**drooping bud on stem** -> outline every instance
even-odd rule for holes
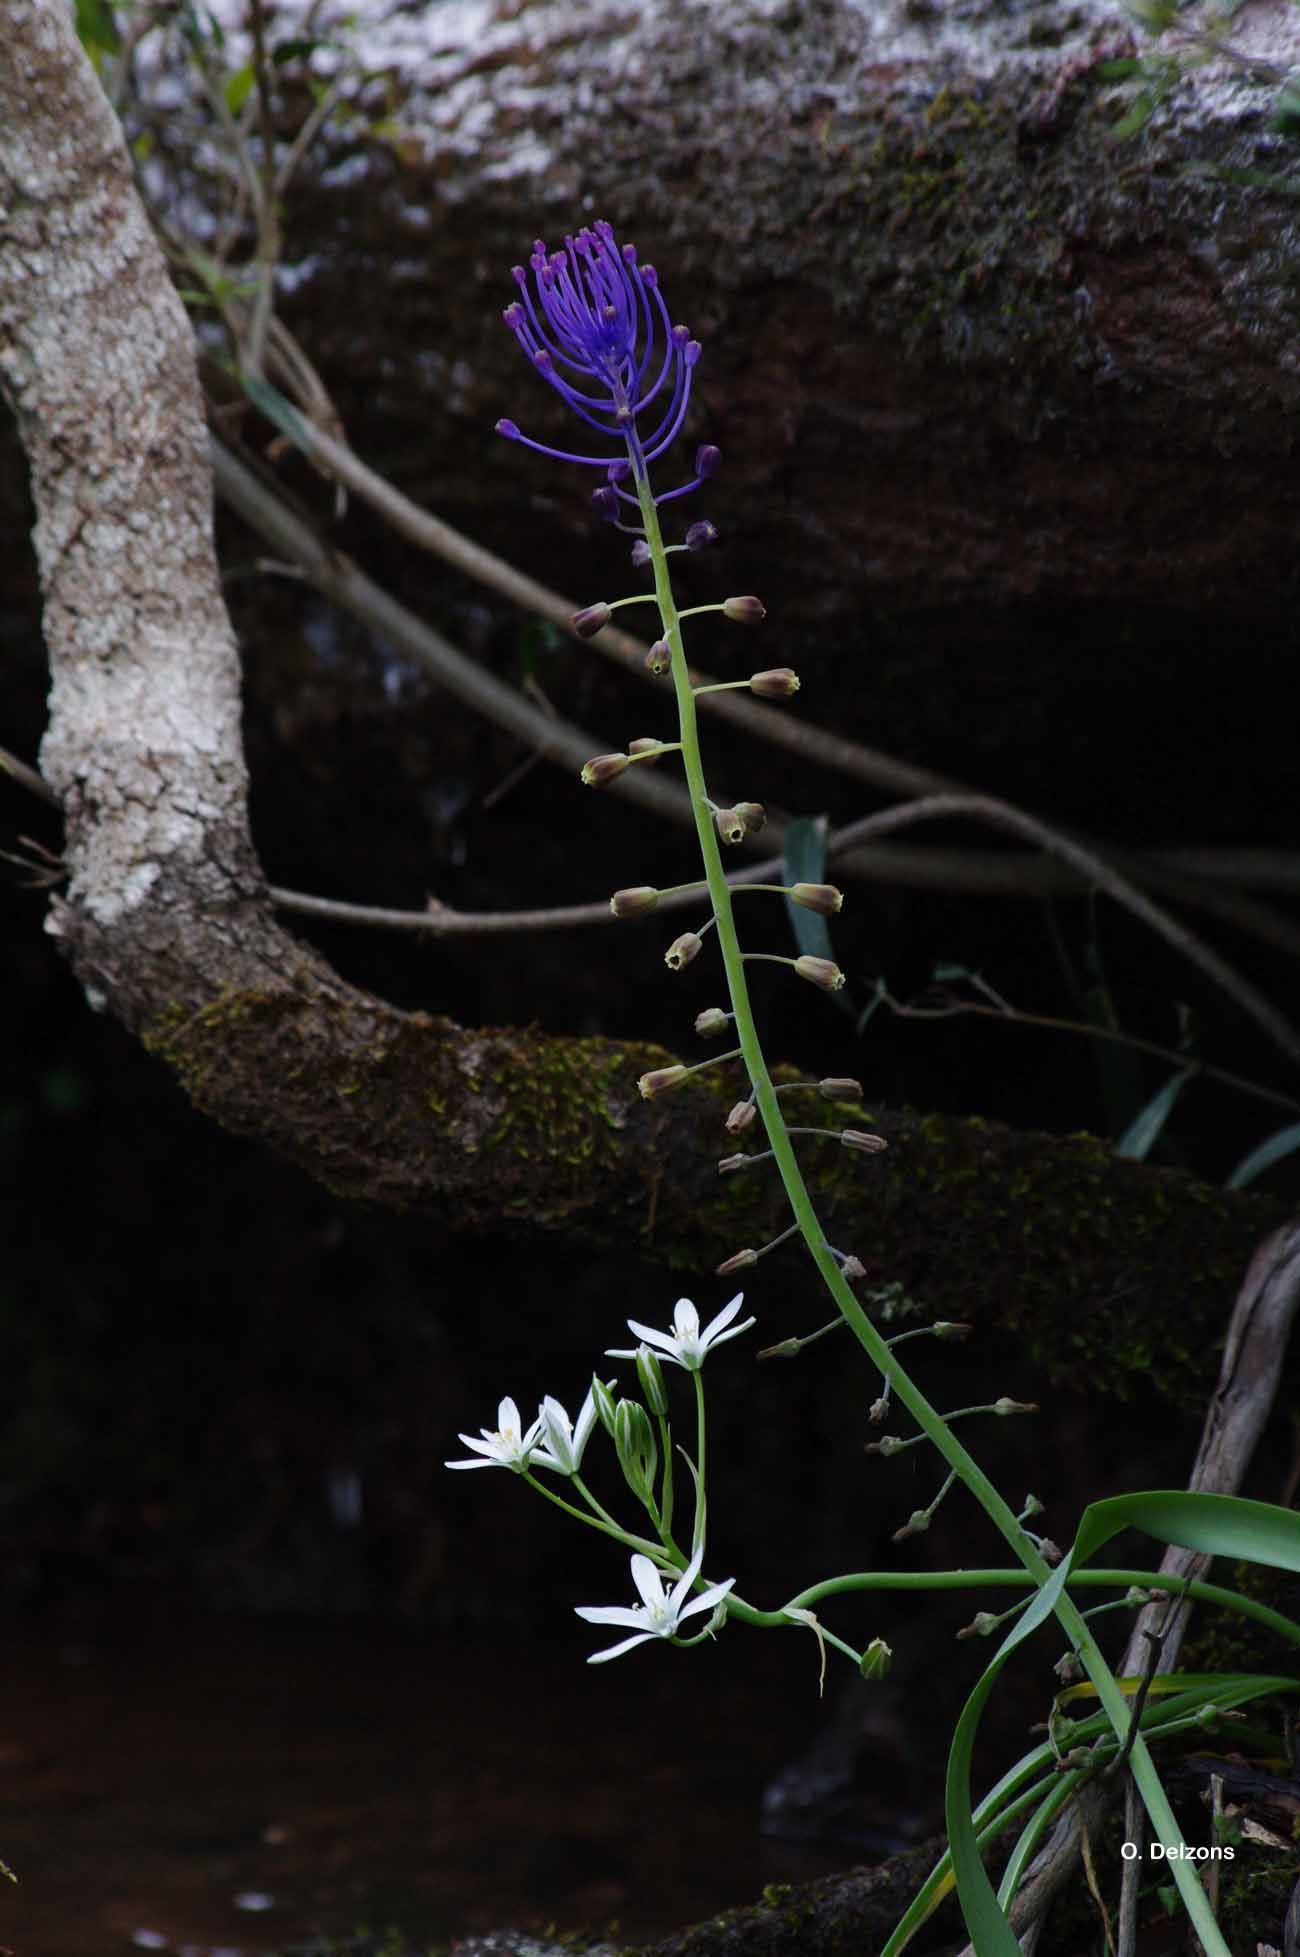
[[[838,888],[825,884],[804,883],[800,882],[791,887],[789,893],[791,900],[796,904],[823,916],[836,915],[842,910],[843,896]]]
[[[630,765],[630,757],[625,753],[598,756],[587,762],[582,769],[580,778],[584,785],[600,789],[613,781]]]
[[[664,961],[671,971],[679,971],[695,959],[702,948],[702,938],[694,932],[685,932],[675,939],[666,952]]]
[[[735,804],[735,811],[744,821],[747,835],[760,833],[767,823],[766,811],[763,805],[748,801]]]
[[[821,1097],[831,1102],[860,1102],[863,1097],[863,1090],[860,1082],[850,1077],[825,1077],[817,1083],[818,1091]],[[631,893],[617,893],[621,895]]]
[[[690,1070],[683,1065],[677,1064],[664,1069],[652,1070],[639,1077],[638,1086],[641,1096],[648,1100],[671,1090],[686,1079]]]
[[[700,520],[690,525],[686,531],[684,540],[687,550],[697,551],[707,547],[718,539],[718,530],[709,520]]]
[[[726,1032],[732,1016],[718,1007],[711,1007],[699,1012],[694,1023],[696,1034],[703,1038],[716,1038]]]
[[[715,810],[714,822],[721,840],[728,845],[736,845],[743,841],[747,833],[745,818],[737,807]]]
[[[721,610],[729,620],[746,624],[754,624],[760,622],[766,615],[765,608],[759,599],[752,595],[731,596],[722,603]]]
[[[839,1138],[843,1146],[865,1152],[883,1152],[889,1145],[880,1135],[854,1129],[843,1129]]]
[[[653,643],[646,654],[645,663],[646,668],[652,675],[661,676],[671,670],[671,650],[666,640],[660,639]]]
[[[587,639],[594,637],[610,620],[613,611],[607,603],[601,602],[582,609],[573,615],[571,622],[573,630],[580,638]]]
[[[656,887],[641,886],[622,889],[615,892],[610,900],[610,910],[617,919],[627,919],[642,915],[654,909],[658,903],[660,892]]]
[[[727,1117],[725,1124],[727,1132],[732,1135],[738,1135],[754,1121],[757,1115],[755,1102],[751,1099],[734,1104]]]
[[[793,961],[795,971],[802,978],[828,992],[839,991],[845,984],[845,975],[833,961],[804,953]]]
[[[757,1264],[759,1254],[749,1247],[734,1253],[716,1267],[715,1275],[730,1275],[736,1271]]]
[[[787,666],[763,671],[752,675],[748,683],[752,692],[762,697],[775,699],[792,697],[800,688],[800,681],[795,671]]]

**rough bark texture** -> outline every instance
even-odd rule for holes
[[[384,467],[416,495],[518,550],[519,494],[530,495],[536,559],[581,589],[582,487],[536,456],[503,460],[488,431],[502,412],[545,439],[561,427],[494,315],[512,294],[507,271],[539,230],[555,237],[603,210],[660,265],[674,310],[704,342],[695,428],[723,445],[728,469],[713,501],[779,596],[785,623],[851,619],[868,605],[955,606],[1109,598],[1267,608],[1287,590],[1298,497],[1289,460],[1300,387],[1293,309],[1296,203],[1262,181],[1288,175],[1294,143],[1271,126],[1278,82],[1225,59],[1193,63],[1141,137],[1118,146],[1109,135],[1129,99],[1104,71],[1108,60],[1154,49],[1107,0],[1069,6],[805,0],[577,4],[572,0],[478,0],[398,16],[366,43],[367,58],[397,67],[401,151],[337,152],[294,200],[289,230],[299,256],[289,314],[330,379],[347,419],[383,417]],[[1252,0],[1232,19],[1233,46],[1285,68],[1300,52],[1294,9]],[[361,288],[377,295],[362,315],[351,301]]]

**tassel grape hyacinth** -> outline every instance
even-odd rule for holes
[[[702,349],[685,327],[671,322],[653,266],[639,264],[635,245],[618,246],[611,224],[604,220],[566,239],[564,250],[552,252],[538,239],[528,265],[512,268],[520,295],[502,315],[534,367],[589,427],[619,445],[616,454],[584,455],[554,448],[523,435],[513,420],[498,421],[497,433],[559,460],[606,468],[614,497],[636,502],[620,485],[630,468],[637,477],[672,444],[681,429],[690,399],[692,375]],[[701,451],[694,486],[716,467],[717,451]],[[608,489],[595,492],[602,516],[614,507]],[[657,416],[654,428],[645,434],[641,419],[652,406]]]

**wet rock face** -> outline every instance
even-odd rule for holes
[[[1109,5],[945,8],[807,0],[585,5],[572,0],[457,0],[363,29],[366,62],[388,67],[400,138],[323,147],[290,204],[287,317],[328,379],[355,441],[412,494],[581,589],[589,529],[583,473],[502,448],[491,428],[503,413],[545,441],[573,433],[498,321],[529,243],[606,214],[660,268],[671,309],[704,342],[691,435],[720,442],[727,462],[716,499],[743,556],[783,585],[792,621],[845,620],[867,608],[1054,602],[1119,590],[1136,601],[1268,605],[1296,518],[1284,423],[1300,392],[1288,296],[1295,207],[1212,173],[1285,171],[1290,141],[1271,127],[1272,94],[1224,61],[1191,71],[1135,150],[1108,139],[1124,104],[1106,64],[1142,51]],[[1295,24],[1246,16],[1248,51],[1286,62]]]

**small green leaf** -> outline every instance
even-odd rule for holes
[[[249,64],[231,73],[226,82],[223,91],[226,104],[232,115],[238,114],[254,88],[256,78],[254,68]]]
[[[272,63],[277,66],[282,66],[292,61],[309,56],[319,47],[326,44],[318,37],[298,37],[282,40],[272,48],[270,56]]]
[[[83,46],[90,52],[117,53],[121,45],[113,11],[107,0],[76,0],[75,13],[76,32]]]
[[[1278,1162],[1300,1149],[1300,1123],[1293,1123],[1283,1128],[1250,1151],[1238,1164],[1228,1180],[1227,1187],[1235,1189],[1245,1187]]]

